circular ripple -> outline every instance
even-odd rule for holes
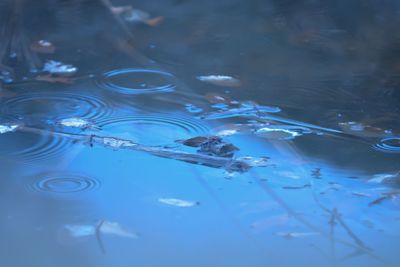
[[[0,155],[4,157],[11,158],[18,160],[24,163],[28,163],[47,160],[61,154],[67,150],[73,143],[68,139],[50,135],[41,135],[29,133],[14,132],[4,135],[2,135],[0,139],[0,144],[1,148]]]
[[[90,191],[95,189],[99,187],[100,183],[98,180],[84,176],[76,174],[53,174],[51,175],[44,175],[44,177],[40,177],[35,183],[31,185],[31,189],[37,192],[48,193],[66,194],[73,193],[78,193]]]
[[[176,87],[173,82],[175,76],[170,73],[158,70],[146,69],[140,69],[129,68],[125,69],[120,69],[111,71],[104,73],[102,79],[97,82],[100,86],[106,89],[117,92],[125,94],[144,94],[165,92],[169,92],[174,91],[175,87]]]
[[[400,137],[388,137],[383,139],[379,142],[380,143],[374,145],[374,148],[384,152],[395,153],[400,153]]]
[[[97,119],[106,116],[110,113],[111,109],[107,104],[99,99],[92,96],[82,95],[71,93],[47,93],[27,93],[7,100],[2,103],[1,104],[0,110],[3,115],[16,116],[31,116],[56,119],[55,118],[68,116],[69,117],[80,117],[90,119]]]
[[[199,121],[190,118],[180,117],[170,117],[159,115],[147,116],[135,116],[112,118],[97,122],[97,125],[101,127],[103,131],[108,133],[109,135],[136,141],[142,144],[151,145],[165,145],[179,139],[185,139],[200,135],[208,134],[210,129]]]

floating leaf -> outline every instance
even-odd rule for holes
[[[199,205],[199,202],[183,200],[174,198],[159,198],[158,200],[159,202],[164,204],[173,206],[186,208],[189,207],[193,207]]]
[[[201,81],[216,85],[221,86],[233,87],[237,87],[241,86],[241,84],[240,80],[237,79],[230,76],[222,75],[210,75],[206,76],[197,76],[197,79]]]
[[[95,125],[91,122],[81,118],[75,117],[70,117],[72,118],[67,118],[60,120],[57,124],[61,125],[62,126],[75,128],[84,129],[90,128],[95,129],[99,129],[99,127]]]
[[[46,62],[43,68],[44,73],[45,72],[48,72],[55,75],[64,76],[70,76],[74,75],[77,71],[78,69],[75,67],[69,64],[64,64],[64,63],[52,60],[50,60]]]
[[[134,239],[139,237],[136,233],[129,231],[122,227],[119,223],[115,222],[106,221],[102,221],[99,228],[97,230],[101,232],[103,234],[108,234],[117,236],[121,237],[132,238]],[[95,225],[64,225],[64,228],[69,232],[71,236],[76,237],[83,237],[95,235],[97,226]]]
[[[20,126],[21,125],[15,124],[2,124],[4,125],[0,125],[0,134],[8,133],[9,132],[13,132],[17,130]]]

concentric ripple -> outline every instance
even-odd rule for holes
[[[384,152],[395,153],[400,153],[400,137],[389,137],[382,139],[379,143],[375,144],[374,147],[376,149]]]
[[[57,136],[49,135],[41,135],[30,133],[14,132],[4,135],[2,135],[0,139],[0,156],[21,161],[28,164],[34,162],[38,162],[47,160],[61,154],[67,150],[72,144],[71,140]]]
[[[142,144],[151,145],[164,145],[169,144],[178,139],[186,139],[194,136],[207,134],[209,132],[209,128],[200,121],[191,118],[172,116],[171,117],[160,115],[150,115],[148,116],[135,116],[112,118],[97,122],[97,125],[101,127],[103,131],[110,135],[121,138],[133,140]]]
[[[96,179],[81,175],[77,174],[72,174],[69,173],[65,174],[50,174],[44,175],[38,178],[34,183],[29,186],[31,190],[42,193],[70,194],[76,193],[80,193],[94,190],[100,186],[100,182]]]
[[[25,117],[33,116],[51,119],[68,116],[69,117],[78,117],[90,119],[97,119],[108,115],[112,111],[108,104],[93,96],[83,95],[78,94],[61,92],[59,93],[46,92],[44,93],[28,93],[8,99],[1,104],[0,110],[2,115],[17,115]]]
[[[177,86],[173,83],[175,76],[170,73],[158,70],[148,69],[142,69],[128,68],[126,69],[120,69],[107,72],[103,74],[102,79],[97,81],[98,85],[106,89],[120,93],[125,94],[147,94],[154,93],[169,92],[174,91],[175,87]]]

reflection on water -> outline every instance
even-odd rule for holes
[[[203,1],[159,0],[145,1],[121,0],[46,0],[42,1],[2,0],[0,7],[0,226],[3,231],[0,243],[0,266],[24,267],[71,266],[239,266],[398,266],[400,262],[397,246],[399,242],[400,76],[398,27],[400,7],[398,1],[315,1],[239,0]]]

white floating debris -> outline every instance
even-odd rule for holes
[[[241,86],[241,81],[233,77],[224,75],[209,75],[207,76],[197,76],[196,78],[201,81],[209,83],[220,86],[235,87],[237,87]]]
[[[94,225],[64,225],[64,228],[68,231],[71,236],[76,237],[80,237],[93,236],[97,233],[95,232],[98,231],[104,234],[109,234],[117,236],[129,238],[133,238],[134,239],[139,237],[136,233],[129,231],[124,228],[118,223],[116,222],[104,221],[99,223],[100,226]]]
[[[272,126],[267,126],[259,129],[255,131],[255,134],[261,137],[266,138],[273,139],[290,140],[302,135],[311,133],[312,132],[310,129],[303,127],[292,126],[280,125],[270,125]]]
[[[319,233],[317,232],[277,232],[276,235],[279,236],[290,239],[293,238],[307,237],[312,236],[319,235]]]
[[[132,238],[134,239],[138,238],[138,235],[136,233],[132,232],[129,231],[124,228],[118,223],[117,222],[103,221],[101,224],[100,228],[100,232],[106,234],[111,234],[122,237]]]
[[[129,147],[137,146],[137,144],[131,141],[127,140],[120,139],[109,137],[104,137],[103,139],[103,143],[106,147],[107,146],[114,148]]]
[[[76,237],[82,237],[94,235],[96,231],[96,227],[92,225],[64,225],[64,228],[69,232],[71,236]]]
[[[52,60],[50,60],[46,62],[43,68],[44,73],[45,72],[48,72],[52,74],[63,76],[70,76],[74,75],[77,71],[78,69],[72,65],[68,64],[64,64],[61,62],[56,61]]]
[[[83,129],[86,128],[99,128],[92,123],[84,119],[76,117],[72,117],[70,118],[66,118],[59,121],[58,124],[59,124],[66,127],[71,127]]]
[[[0,134],[8,133],[9,132],[13,132],[18,128],[21,126],[17,124],[12,124],[10,125],[0,125]]]
[[[173,198],[160,198],[157,200],[161,203],[174,206],[187,208],[188,207],[192,207],[198,205],[199,205],[199,203],[194,201],[190,201],[177,199]]]

